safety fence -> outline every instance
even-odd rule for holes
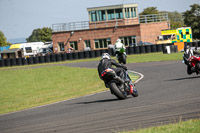
[[[84,59],[100,57],[103,53],[108,53],[113,56],[114,56],[114,50],[112,49],[104,49],[102,50],[89,51],[70,53],[65,53],[53,54],[44,56],[40,56],[25,58],[9,58],[0,60],[0,67],[21,66],[24,65],[30,65],[42,63],[58,62],[70,60]],[[169,44],[150,45],[140,46],[128,47],[126,48],[126,52],[128,55],[135,54],[153,53],[157,52],[161,52],[166,53],[166,46],[170,46],[170,51],[173,52],[178,52],[177,47],[176,45],[173,45],[173,43],[169,43]],[[200,47],[200,42],[193,42],[191,43],[186,43],[184,44],[188,45],[195,47]]]

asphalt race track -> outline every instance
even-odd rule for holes
[[[166,62],[136,63],[132,64],[127,64],[128,68],[131,70],[139,72],[143,74],[144,78],[136,84],[139,94],[137,98],[130,97],[125,100],[117,100],[115,96],[111,95],[109,91],[103,92],[98,94],[82,97],[45,106],[35,108],[0,116],[0,132],[4,133],[68,133],[114,133],[120,131],[129,130],[164,124],[176,122],[193,118],[200,118],[200,76],[195,74],[191,75],[187,75],[186,70],[186,66],[179,61],[168,61]],[[89,63],[82,63],[66,64],[70,66],[91,67],[96,68],[97,62],[91,62]]]

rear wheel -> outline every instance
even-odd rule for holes
[[[117,85],[115,84],[117,83],[111,82],[110,85],[111,92],[113,92],[113,93],[118,99],[122,100],[127,98],[127,95],[122,93],[122,91],[120,91]]]
[[[195,67],[196,67],[197,72],[200,73],[200,63],[197,63]]]

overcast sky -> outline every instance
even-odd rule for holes
[[[104,6],[120,4],[137,3],[139,12],[142,12],[144,8],[155,6],[160,11],[174,11],[183,12],[190,9],[190,5],[195,3],[200,4],[200,0],[0,0],[0,29],[4,34],[6,36],[7,40],[19,38],[26,38],[30,36],[33,30],[37,28],[50,27],[56,23],[61,23],[81,21],[88,21],[88,17],[87,8],[92,7]]]

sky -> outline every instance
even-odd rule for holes
[[[61,23],[73,22],[82,21],[89,21],[87,10],[87,8],[93,7],[114,5],[121,4],[138,3],[138,11],[141,12],[148,7],[156,7],[160,11],[172,11],[185,12],[186,10],[190,10],[190,5],[195,4],[200,4],[200,0],[0,0],[0,29],[4,34],[8,41],[12,42],[14,40],[16,41],[22,39],[25,41],[25,38],[27,38],[31,35],[33,30],[39,28],[48,27],[52,27],[52,24]]]

